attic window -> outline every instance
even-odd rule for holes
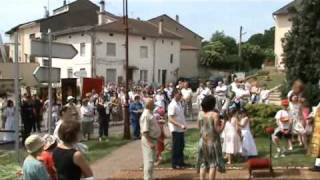
[[[81,36],[84,36],[84,33],[82,33]]]
[[[109,33],[109,36],[114,36],[114,34],[113,33]]]
[[[164,40],[162,40],[162,44],[164,44]]]
[[[143,40],[146,40],[146,37],[142,37]]]
[[[68,36],[70,40],[72,37],[71,35]]]

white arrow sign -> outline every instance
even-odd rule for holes
[[[71,59],[76,56],[78,52],[74,47],[74,46],[70,44],[66,44],[62,43],[52,42],[52,46],[51,55],[52,58]],[[42,40],[32,39],[31,42],[31,55],[37,57],[49,57],[49,43],[46,41]]]
[[[37,67],[33,73],[34,76],[39,83],[48,83],[49,81],[49,68],[47,67],[39,67],[41,66]],[[60,82],[60,68],[52,68],[51,81],[52,82]]]

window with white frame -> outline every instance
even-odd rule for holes
[[[114,43],[107,43],[107,51],[106,49],[107,53],[107,56],[116,56],[116,44]]]
[[[73,76],[73,69],[72,68],[68,68],[67,71],[67,76],[68,78],[72,78]]]
[[[85,51],[86,47],[85,43],[80,43],[80,56],[85,56]]]
[[[147,82],[148,80],[148,71],[146,70],[140,70],[140,81]]]
[[[148,47],[146,46],[140,46],[140,58],[148,58]]]

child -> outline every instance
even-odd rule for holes
[[[47,134],[43,136],[43,138],[45,143],[44,147],[44,151],[42,152],[38,158],[39,160],[43,162],[46,167],[47,170],[50,176],[50,180],[57,180],[57,173],[55,168],[53,159],[52,155],[52,151],[57,147],[57,140],[54,136]]]
[[[289,111],[292,117],[292,123],[293,133],[298,135],[299,145],[300,146],[304,146],[305,150],[307,147],[305,133],[305,127],[303,119],[302,110],[302,105],[300,101],[299,102],[299,97],[296,95],[292,94],[289,99],[291,103],[289,105]]]
[[[291,139],[292,135],[291,136],[292,121],[291,117],[289,115],[288,109],[289,101],[286,99],[281,102],[283,108],[276,113],[275,119],[278,126],[275,131],[273,135],[273,140],[277,147],[277,154],[275,155],[275,159],[276,158],[280,157],[278,156],[285,157],[284,151],[281,151],[280,144],[280,140],[283,136],[286,140],[287,138],[288,146],[288,150],[291,151],[293,150],[292,145]]]
[[[232,162],[232,156],[234,156],[240,153],[241,153],[241,140],[238,127],[238,120],[237,115],[235,111],[232,111],[228,120],[225,125],[224,134],[223,151],[226,153],[228,161],[227,164],[231,164]]]
[[[257,156],[257,150],[255,142],[250,130],[250,120],[246,111],[244,109],[241,113],[241,119],[239,125],[241,129],[241,136],[243,137],[242,142],[242,147],[243,155],[246,157],[252,157]]]
[[[29,155],[28,155],[24,161],[23,166],[23,179],[26,180],[49,180],[49,176],[45,167],[41,162],[37,159],[43,150],[44,142],[42,138],[38,135],[31,135],[26,139],[25,143],[25,147]]]
[[[269,102],[269,100],[270,90],[268,90],[266,85],[264,85],[263,88],[260,93],[260,103],[264,104],[268,104]]]

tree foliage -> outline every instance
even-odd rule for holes
[[[264,50],[257,45],[252,45],[248,43],[242,45],[242,59],[249,64],[251,68],[255,68],[259,69],[263,63],[266,57],[265,54]]]
[[[212,35],[211,39],[211,43],[212,42],[220,41],[223,45],[224,44],[226,49],[226,53],[231,55],[236,54],[237,54],[238,50],[236,40],[232,37],[225,35],[223,31],[217,31]]]
[[[287,83],[292,84],[294,80],[300,79],[306,83],[306,97],[311,104],[314,105],[319,102],[319,95],[320,93],[318,85],[319,80],[320,76],[320,0],[303,0],[299,6],[300,8],[296,12],[298,13],[292,18],[293,23],[291,31],[286,35],[283,41],[283,46],[284,50],[283,59],[286,65],[287,73],[286,71]]]
[[[250,37],[247,43],[249,43],[253,45],[257,45],[264,49],[274,49],[274,41],[275,31],[275,27],[271,27],[270,29],[265,30],[263,34],[261,33],[255,34]]]

